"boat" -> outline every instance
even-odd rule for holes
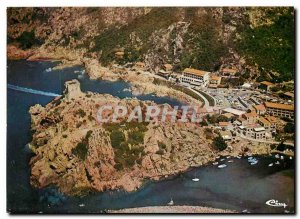
[[[199,181],[199,178],[193,178],[192,181],[197,182]]]
[[[225,159],[224,158],[219,161],[224,161]]]
[[[222,165],[218,165],[218,168],[221,168],[219,169],[224,168],[228,166],[225,164],[220,164]]]
[[[52,70],[51,68],[48,68],[44,71],[49,72],[53,71]]]
[[[250,162],[250,165],[255,165],[259,162],[257,160],[253,160],[255,161]]]
[[[249,164],[250,163],[252,163],[256,162],[257,164],[258,160],[254,158],[252,159],[248,159]]]
[[[280,159],[283,160],[284,158],[284,156],[280,156]]]
[[[279,165],[280,165],[280,162],[278,161],[274,164]]]
[[[275,158],[279,158],[279,154],[277,154],[276,153]]]
[[[233,163],[234,161],[233,160],[229,160],[228,163]]]
[[[271,167],[275,164],[271,163],[267,166]]]
[[[291,155],[289,158],[291,161],[293,159]]]
[[[249,160],[255,159],[252,157],[248,157],[248,161]]]
[[[216,159],[219,159],[220,157],[221,156],[217,156]]]
[[[213,165],[217,165],[218,163],[219,162],[214,162]]]
[[[86,205],[84,204],[79,204],[79,207],[84,207]]]
[[[172,197],[170,201],[168,204],[168,205],[172,206],[170,205],[174,205],[174,200],[173,202]]]
[[[225,157],[228,159],[232,157],[230,156]]]
[[[241,159],[242,158],[239,154],[236,158]]]

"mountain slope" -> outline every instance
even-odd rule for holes
[[[222,65],[226,67],[234,66],[243,74],[247,73],[245,78],[249,80],[270,80],[276,82],[294,79],[294,9],[281,7],[273,8],[236,8],[231,8],[9,8],[7,12],[8,18],[8,43],[17,43],[24,49],[45,46],[63,47],[76,50],[84,49],[84,56],[96,58],[105,66],[116,62],[122,64],[127,62],[144,61],[150,70],[157,71],[164,63],[170,63],[174,65],[175,70],[181,70],[186,67],[192,67],[212,71],[216,70]],[[123,56],[116,56],[115,52],[122,52]]]

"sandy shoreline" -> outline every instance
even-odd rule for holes
[[[118,210],[109,210],[108,213],[121,213],[119,214],[126,213],[195,213],[193,214],[202,213],[208,213],[206,214],[213,213],[222,213],[220,214],[227,213],[239,213],[237,212],[232,210],[213,208],[209,207],[195,206],[153,206],[149,207],[146,207],[130,208]]]

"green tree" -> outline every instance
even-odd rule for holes
[[[284,130],[286,133],[294,133],[295,128],[295,124],[291,122],[289,122],[285,125]]]
[[[226,149],[227,148],[227,144],[221,136],[217,136],[219,137],[214,138],[213,142],[213,146],[215,150],[222,151]]]

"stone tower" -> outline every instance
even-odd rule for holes
[[[73,80],[65,82],[65,87],[64,94],[67,99],[70,100],[73,98],[75,99],[82,95],[82,93],[80,87],[80,82],[78,80],[74,79]]]

